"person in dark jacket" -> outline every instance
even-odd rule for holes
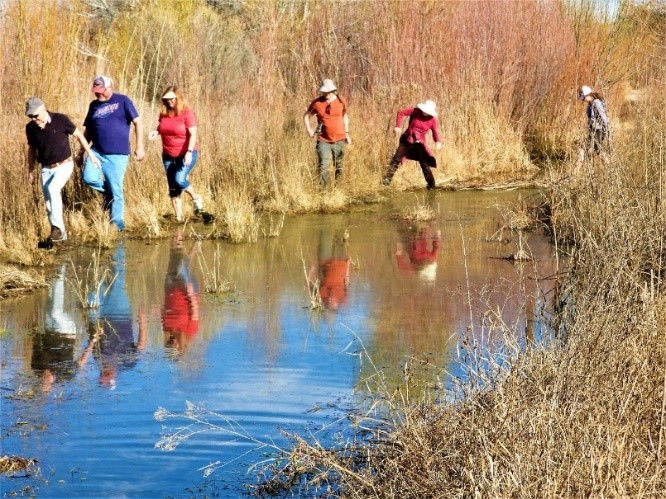
[[[579,100],[587,103],[586,113],[588,122],[588,133],[581,151],[579,161],[593,150],[604,162],[609,162],[606,151],[608,147],[610,136],[610,125],[606,110],[606,105],[602,96],[591,88],[587,86],[583,86],[579,89],[578,98]]]

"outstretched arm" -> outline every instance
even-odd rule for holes
[[[101,163],[99,159],[92,152],[89,144],[83,133],[77,128],[73,134],[77,139],[87,154],[91,161],[96,167],[100,167]]]

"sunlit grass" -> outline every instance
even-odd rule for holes
[[[83,273],[83,269],[79,268],[70,260],[72,271],[72,277],[67,279],[73,288],[74,293],[83,309],[95,309],[99,308],[101,300],[109,291],[117,276],[111,269],[103,265],[101,261],[102,249],[101,245],[93,254],[90,262]]]
[[[209,264],[201,252],[197,252],[197,259],[203,278],[203,287],[206,293],[219,294],[227,293],[233,290],[232,284],[224,278],[222,267],[222,258],[219,244],[217,245],[212,255],[212,262]]]

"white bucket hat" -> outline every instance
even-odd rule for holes
[[[421,110],[423,113],[433,117],[437,117],[436,106],[435,102],[431,100],[425,100],[427,101],[417,104],[417,108]]]
[[[337,88],[334,83],[331,79],[324,79],[321,85],[318,90],[319,92],[324,93],[332,92],[337,90]]]
[[[586,96],[592,93],[592,89],[590,87],[586,86],[582,86],[579,91],[578,99],[580,100],[584,100]]]
[[[418,273],[420,279],[426,282],[435,282],[437,273],[437,262],[430,262],[423,267]]]

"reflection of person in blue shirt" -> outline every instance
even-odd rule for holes
[[[99,309],[92,311],[90,318],[91,322],[92,342],[98,338],[99,348],[93,352],[100,366],[100,383],[111,388],[115,386],[117,376],[119,369],[129,369],[136,365],[139,351],[144,349],[146,341],[145,312],[139,311],[139,334],[136,343],[134,338],[130,304],[125,287],[125,250],[121,243],[117,248],[114,257],[114,265],[112,271],[115,276],[109,288],[100,290]]]
[[[52,282],[49,292],[45,314],[44,330],[34,335],[32,339],[32,348],[31,367],[41,378],[41,389],[45,392],[50,391],[56,381],[66,381],[72,379],[75,373],[74,350],[76,335],[76,323],[72,315],[64,310],[65,266],[64,263]]]

